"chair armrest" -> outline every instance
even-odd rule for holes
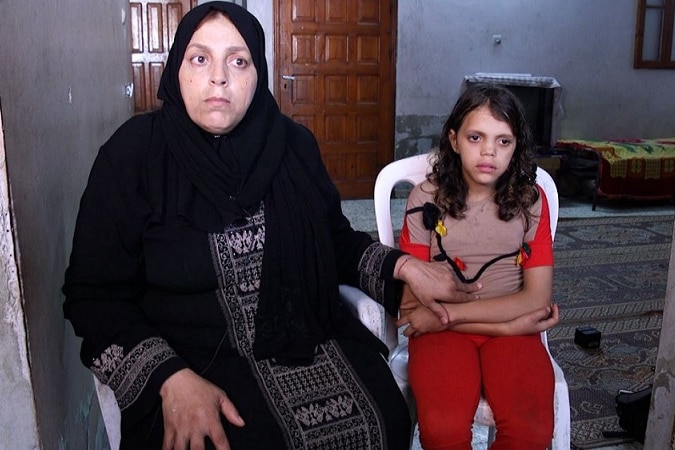
[[[411,389],[408,382],[407,368],[408,360],[408,351],[407,338],[399,345],[399,334],[396,325],[396,319],[386,313],[383,306],[357,288],[346,285],[339,285],[340,297],[348,307],[351,313],[356,317],[376,336],[387,346],[390,351],[388,362],[395,380],[405,399],[410,409],[411,419],[416,421],[416,410]]]
[[[118,404],[113,392],[108,386],[103,384],[94,376],[93,377],[97,396],[102,416],[108,437],[111,450],[118,450],[120,445],[121,437],[121,433],[120,429],[121,423],[121,413],[119,409]]]
[[[398,345],[398,335],[394,318],[387,314],[382,305],[378,303],[358,288],[347,285],[340,285],[339,288],[341,298],[347,306],[352,314],[377,337],[391,350]]]

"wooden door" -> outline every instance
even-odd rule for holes
[[[343,199],[372,198],[374,181],[379,170],[394,158],[395,80],[395,0],[275,0],[275,73],[276,77],[275,92],[282,111],[313,131],[319,142],[325,164]]]
[[[134,114],[158,109],[162,104],[156,97],[161,76],[174,36],[177,26],[184,14],[197,4],[197,0],[140,0],[130,2],[131,46],[131,58],[134,88]]]

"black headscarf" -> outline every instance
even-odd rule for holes
[[[171,151],[189,178],[218,210],[225,222],[231,221],[233,213],[239,215],[242,208],[257,207],[269,187],[269,182],[278,168],[283,152],[279,150],[267,149],[264,164],[255,162],[260,158],[269,137],[280,143],[285,139],[281,116],[275,100],[267,87],[268,80],[264,44],[264,33],[257,19],[240,6],[226,2],[211,2],[200,5],[187,13],[178,26],[161,80],[157,97],[164,101],[161,113],[163,129]],[[196,29],[207,14],[215,9],[225,12],[239,31],[249,48],[258,77],[256,89],[251,105],[239,125],[223,139],[212,140],[188,116],[181,94],[178,75],[186,49]],[[260,184],[262,179],[268,184]],[[214,145],[221,148],[213,150]]]
[[[338,308],[337,277],[330,236],[323,211],[325,206],[315,183],[315,169],[301,155],[317,152],[316,141],[311,134],[282,115],[269,89],[262,27],[254,16],[241,7],[229,2],[208,2],[188,12],[179,24],[161,81],[157,97],[164,101],[159,117],[165,144],[184,176],[212,206],[218,214],[189,213],[187,219],[210,232],[221,232],[236,220],[247,217],[264,202],[266,232],[254,351],[256,358],[270,357],[300,363],[312,360],[316,345],[326,338]],[[219,138],[210,136],[189,118],[180,91],[178,74],[187,47],[196,29],[207,14],[214,9],[225,13],[245,40],[258,75],[257,87],[250,106],[241,122],[228,135]]]

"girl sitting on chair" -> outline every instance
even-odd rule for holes
[[[533,141],[518,99],[504,87],[477,84],[468,86],[458,100],[443,129],[440,145],[427,180],[415,187],[409,197],[400,241],[401,249],[420,259],[446,265],[461,282],[482,284],[479,299],[461,303],[441,303],[446,315],[442,318],[420,303],[406,289],[398,326],[407,325],[404,335],[409,336],[409,380],[417,403],[421,442],[425,449],[471,449],[473,418],[482,393],[494,413],[497,431],[492,449],[544,449],[550,445],[553,433],[553,409],[554,375],[549,355],[538,334],[513,325],[526,315],[542,309],[551,315],[544,320],[558,321],[557,305],[552,305],[553,254],[548,205],[544,191],[535,184],[535,166],[532,160]]]

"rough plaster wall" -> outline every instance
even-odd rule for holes
[[[661,450],[666,442],[671,442],[671,449],[675,440],[675,245],[672,245],[669,266],[669,272],[662,323],[663,323],[660,338],[656,367],[652,401],[644,450]],[[675,244],[675,226],[673,226],[673,242]]]
[[[0,397],[5,405],[11,406],[0,409],[0,448],[23,448],[30,449],[38,447],[37,425],[29,367],[23,307],[21,301],[18,273],[16,263],[16,251],[12,233],[9,191],[6,168],[1,103],[0,97],[0,342],[4,344],[0,346]],[[15,437],[16,423],[21,424],[22,429],[19,435]]]
[[[40,438],[44,449],[70,449],[103,448],[104,434],[100,424],[96,400],[93,396],[91,375],[78,360],[79,341],[63,318],[61,286],[69,252],[78,203],[97,149],[131,113],[131,102],[124,94],[124,84],[131,80],[128,25],[121,20],[128,9],[127,0],[56,0],[47,2],[34,0],[0,0],[0,97],[3,115],[7,165],[16,230],[20,275],[28,335],[30,368],[35,397]],[[0,448],[33,448],[18,444],[23,435],[31,436],[30,424],[11,417],[12,433],[1,433],[0,439],[17,439],[13,446],[0,444]],[[0,379],[0,389],[8,389],[23,382],[11,373],[8,380]],[[0,428],[5,425],[3,414],[14,414],[13,408],[3,400]],[[3,348],[14,344],[2,339]]]
[[[558,127],[558,138],[663,137],[675,135],[675,103],[671,100],[675,88],[675,70],[636,70],[632,68],[636,7],[635,0],[570,0],[563,2],[555,0],[515,0],[507,2],[492,0],[473,2],[458,0],[398,0],[397,96],[397,143],[396,158],[416,153],[426,144],[427,136],[421,136],[422,142],[416,143],[414,137],[417,129],[433,128],[447,116],[458,94],[463,77],[477,72],[528,73],[556,77],[563,87],[563,115]],[[502,35],[502,43],[498,46],[493,43],[492,35]]]

